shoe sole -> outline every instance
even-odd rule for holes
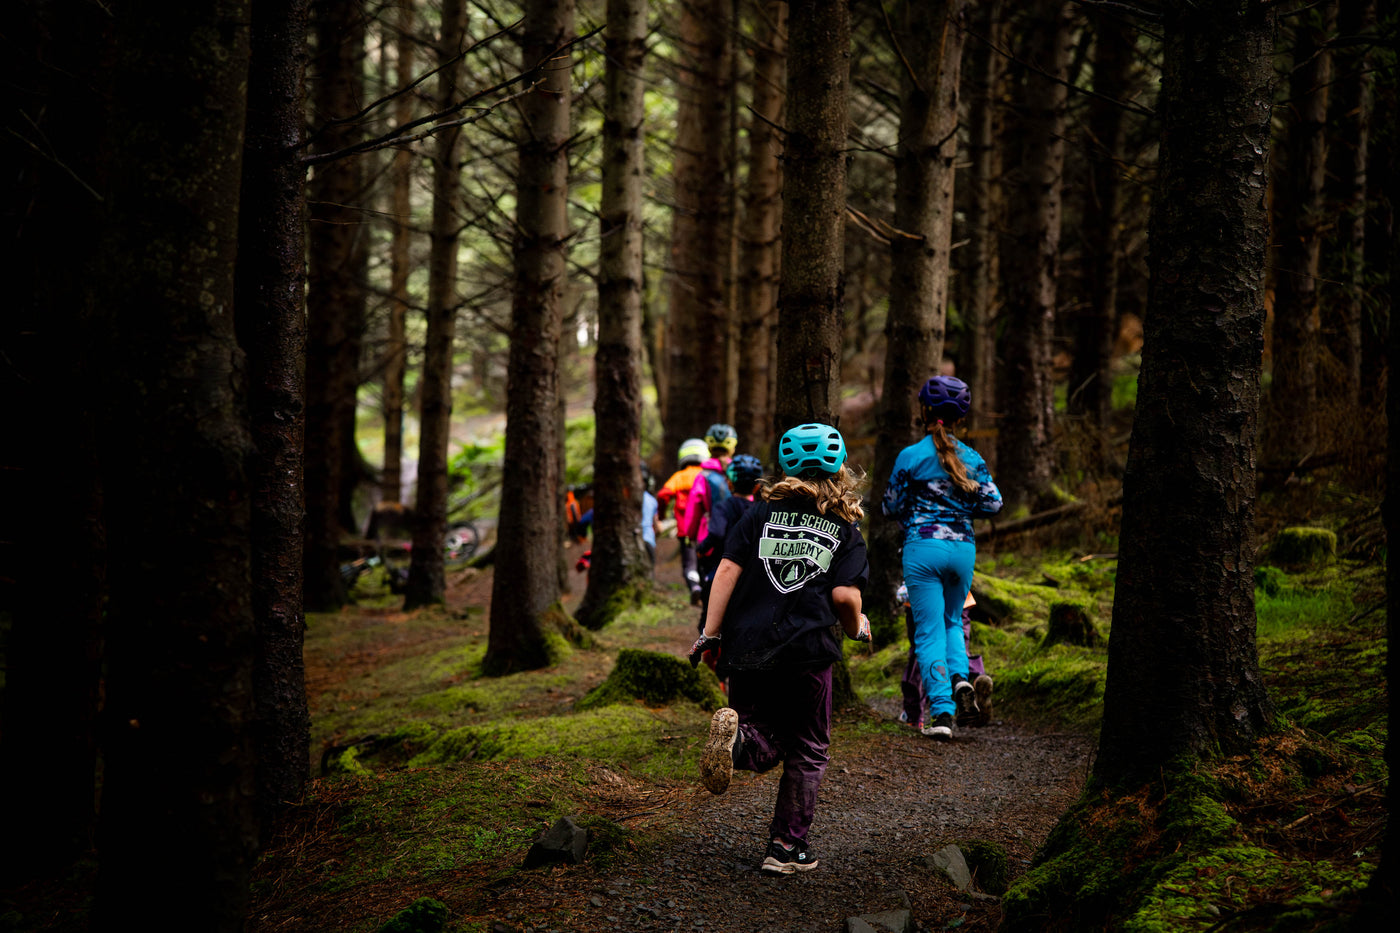
[[[974,687],[979,707],[979,712],[973,724],[977,726],[985,726],[990,723],[992,714],[992,695],[994,682],[990,676],[983,674],[977,677],[974,683]]]
[[[771,856],[766,856],[761,866],[763,872],[771,874],[792,874],[815,869],[820,863],[820,859],[815,859],[805,865],[794,862],[782,862]]]
[[[922,735],[941,741],[951,740],[952,734],[952,730],[945,726],[926,726],[921,731]]]
[[[738,730],[738,715],[732,708],[719,709],[712,717],[709,737],[701,757],[700,768],[703,783],[710,792],[717,795],[725,793],[731,781],[733,772],[733,748]]]

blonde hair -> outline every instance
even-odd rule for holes
[[[830,510],[843,520],[854,523],[863,519],[864,514],[858,489],[863,485],[865,478],[864,473],[858,476],[843,465],[837,473],[811,478],[788,476],[765,482],[761,494],[765,502],[793,498],[807,498],[814,502],[819,513],[825,515]]]
[[[970,493],[977,491],[980,485],[967,474],[967,466],[957,452],[955,439],[940,420],[927,424],[927,432],[933,439],[939,458],[940,463],[958,488],[965,492]]]

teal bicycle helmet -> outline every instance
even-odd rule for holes
[[[828,474],[836,474],[846,460],[847,452],[843,437],[836,428],[825,424],[809,423],[790,428],[782,437],[779,447],[779,463],[784,473],[790,476],[799,476],[808,471],[818,471]]]

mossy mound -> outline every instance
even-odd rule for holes
[[[1102,644],[1104,640],[1093,620],[1091,606],[1086,601],[1056,600],[1050,606],[1046,634],[1042,644],[1046,647],[1059,643],[1063,643],[1085,647],[1093,647]]]
[[[1267,549],[1267,557],[1273,563],[1287,567],[1315,567],[1332,563],[1336,559],[1337,537],[1333,531],[1323,528],[1300,526],[1292,526],[1281,530]]]
[[[432,898],[423,897],[419,899],[399,913],[379,928],[379,933],[441,933],[445,928],[448,917],[448,908],[442,902]]]
[[[581,711],[640,700],[650,706],[665,706],[680,701],[687,701],[712,710],[724,705],[718,681],[708,667],[703,665],[693,668],[685,660],[671,655],[634,649],[622,649],[608,678],[578,701],[575,708]]]
[[[1148,933],[1201,929],[1272,930],[1314,929],[1351,911],[1375,866],[1346,839],[1325,847],[1318,840],[1344,835],[1335,830],[1371,817],[1362,801],[1347,801],[1353,814],[1316,814],[1317,800],[1348,800],[1347,785],[1355,776],[1340,764],[1349,758],[1343,749],[1332,747],[1326,767],[1317,766],[1315,738],[1293,729],[1261,740],[1249,754],[1171,769],[1149,784],[1115,794],[1093,789],[1061,818],[1027,873],[1004,896],[1003,932],[1109,929]]]
[[[1015,624],[1024,626],[1047,618],[1050,602],[1063,597],[1059,590],[1050,586],[1023,583],[980,573],[975,574],[971,590],[977,605],[974,616],[984,615],[995,625]]]
[[[413,721],[388,734],[367,736],[344,745],[329,746],[322,754],[321,774],[365,774],[377,769],[402,765],[431,745],[437,737],[438,731],[426,723]]]
[[[1008,856],[1006,850],[998,844],[983,840],[964,840],[957,843],[964,856],[977,888],[989,894],[1000,896],[1006,892],[1010,875]]]

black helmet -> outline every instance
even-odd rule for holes
[[[754,455],[740,454],[735,456],[725,470],[727,477],[737,490],[744,494],[748,493],[761,478],[763,474],[763,468],[761,462]]]
[[[936,420],[954,422],[965,417],[970,407],[970,390],[966,383],[956,377],[946,376],[934,376],[927,381],[919,391],[918,398],[922,407],[925,422],[930,423]]]

